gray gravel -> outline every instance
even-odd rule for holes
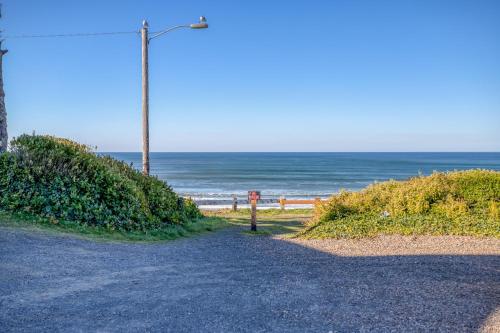
[[[300,243],[275,238],[243,235],[237,227],[194,238],[155,244],[132,244],[95,242],[72,237],[0,226],[0,332],[35,331],[66,332],[92,331],[231,332],[343,332],[367,331],[392,332],[431,331],[456,332],[495,331],[498,317],[495,311],[500,304],[500,252],[488,250],[483,254],[373,254],[368,247],[366,255],[349,256],[344,247],[341,256],[330,250],[323,250]]]

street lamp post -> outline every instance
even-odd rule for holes
[[[149,175],[150,168],[149,161],[149,84],[148,61],[148,23],[144,19],[143,26],[141,30],[142,42],[142,117],[143,147],[143,154],[142,158],[143,162],[143,172],[145,175]]]
[[[143,21],[143,26],[141,30],[142,44],[142,120],[143,142],[143,154],[142,158],[143,162],[143,174],[148,175],[150,171],[149,154],[149,84],[148,61],[149,44],[151,40],[162,35],[174,30],[182,28],[199,29],[204,29],[209,27],[204,16],[201,16],[198,23],[186,25],[180,25],[165,29],[159,32],[154,33],[150,38],[148,32],[149,26],[146,20]]]

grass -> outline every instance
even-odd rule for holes
[[[231,210],[207,211],[203,212],[206,216],[220,218],[227,220],[231,225],[243,227],[247,227],[247,230],[242,231],[243,234],[253,236],[267,236],[278,235],[285,238],[293,237],[298,233],[303,230],[305,223],[313,216],[313,209],[294,209],[282,211],[278,209],[260,210],[257,211],[257,232],[250,231],[250,209],[241,209],[235,212]]]
[[[466,217],[459,219],[451,219],[443,215],[425,214],[410,215],[395,217],[383,217],[379,215],[364,213],[366,214],[356,214],[341,218],[332,221],[314,222],[298,233],[297,237],[312,239],[337,238],[355,238],[374,237],[378,235],[435,235],[490,236],[500,238],[500,224],[487,218],[481,219]]]
[[[181,225],[168,225],[162,228],[145,232],[112,230],[102,227],[83,225],[76,222],[43,218],[24,213],[11,213],[0,210],[0,226],[8,226],[31,230],[71,235],[88,239],[103,241],[148,242],[153,242],[177,239],[183,237],[187,237],[209,231],[214,231],[230,226],[249,227],[241,233],[251,236],[265,236],[278,235],[282,237],[293,237],[298,233],[303,230],[305,222],[311,218],[313,213],[313,209],[297,209],[281,211],[277,209],[265,210],[259,210],[257,214],[257,232],[250,231],[250,209],[241,209],[236,212],[231,210],[209,211],[204,212],[205,217],[198,220]]]
[[[154,242],[177,239],[183,237],[189,237],[203,232],[214,231],[229,226],[229,223],[224,219],[216,216],[206,217],[180,225],[166,225],[160,228],[143,232],[141,231],[128,231],[112,230],[107,228],[95,226],[83,225],[76,222],[56,220],[52,220],[23,213],[11,213],[0,210],[0,226],[8,226],[53,233],[61,233],[94,240],[109,241],[140,242]]]

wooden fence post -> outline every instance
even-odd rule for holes
[[[233,200],[232,209],[233,211],[237,211],[237,207],[238,203],[237,196],[235,195],[233,195]]]
[[[281,210],[285,210],[286,198],[283,196],[281,196],[279,200]]]
[[[257,200],[253,199],[251,201],[251,231],[257,231],[256,220],[256,213]]]
[[[261,200],[261,195],[260,191],[248,191],[248,199],[251,204],[251,231],[257,231],[256,221],[257,209],[257,200]]]

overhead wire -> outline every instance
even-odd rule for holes
[[[2,36],[2,39],[15,39],[38,38],[55,38],[78,37],[83,37],[104,36],[117,35],[134,34],[138,34],[140,31],[122,31],[118,32],[104,32],[84,33],[80,33],[58,34],[34,34],[28,35],[30,34],[16,35],[8,35]]]

